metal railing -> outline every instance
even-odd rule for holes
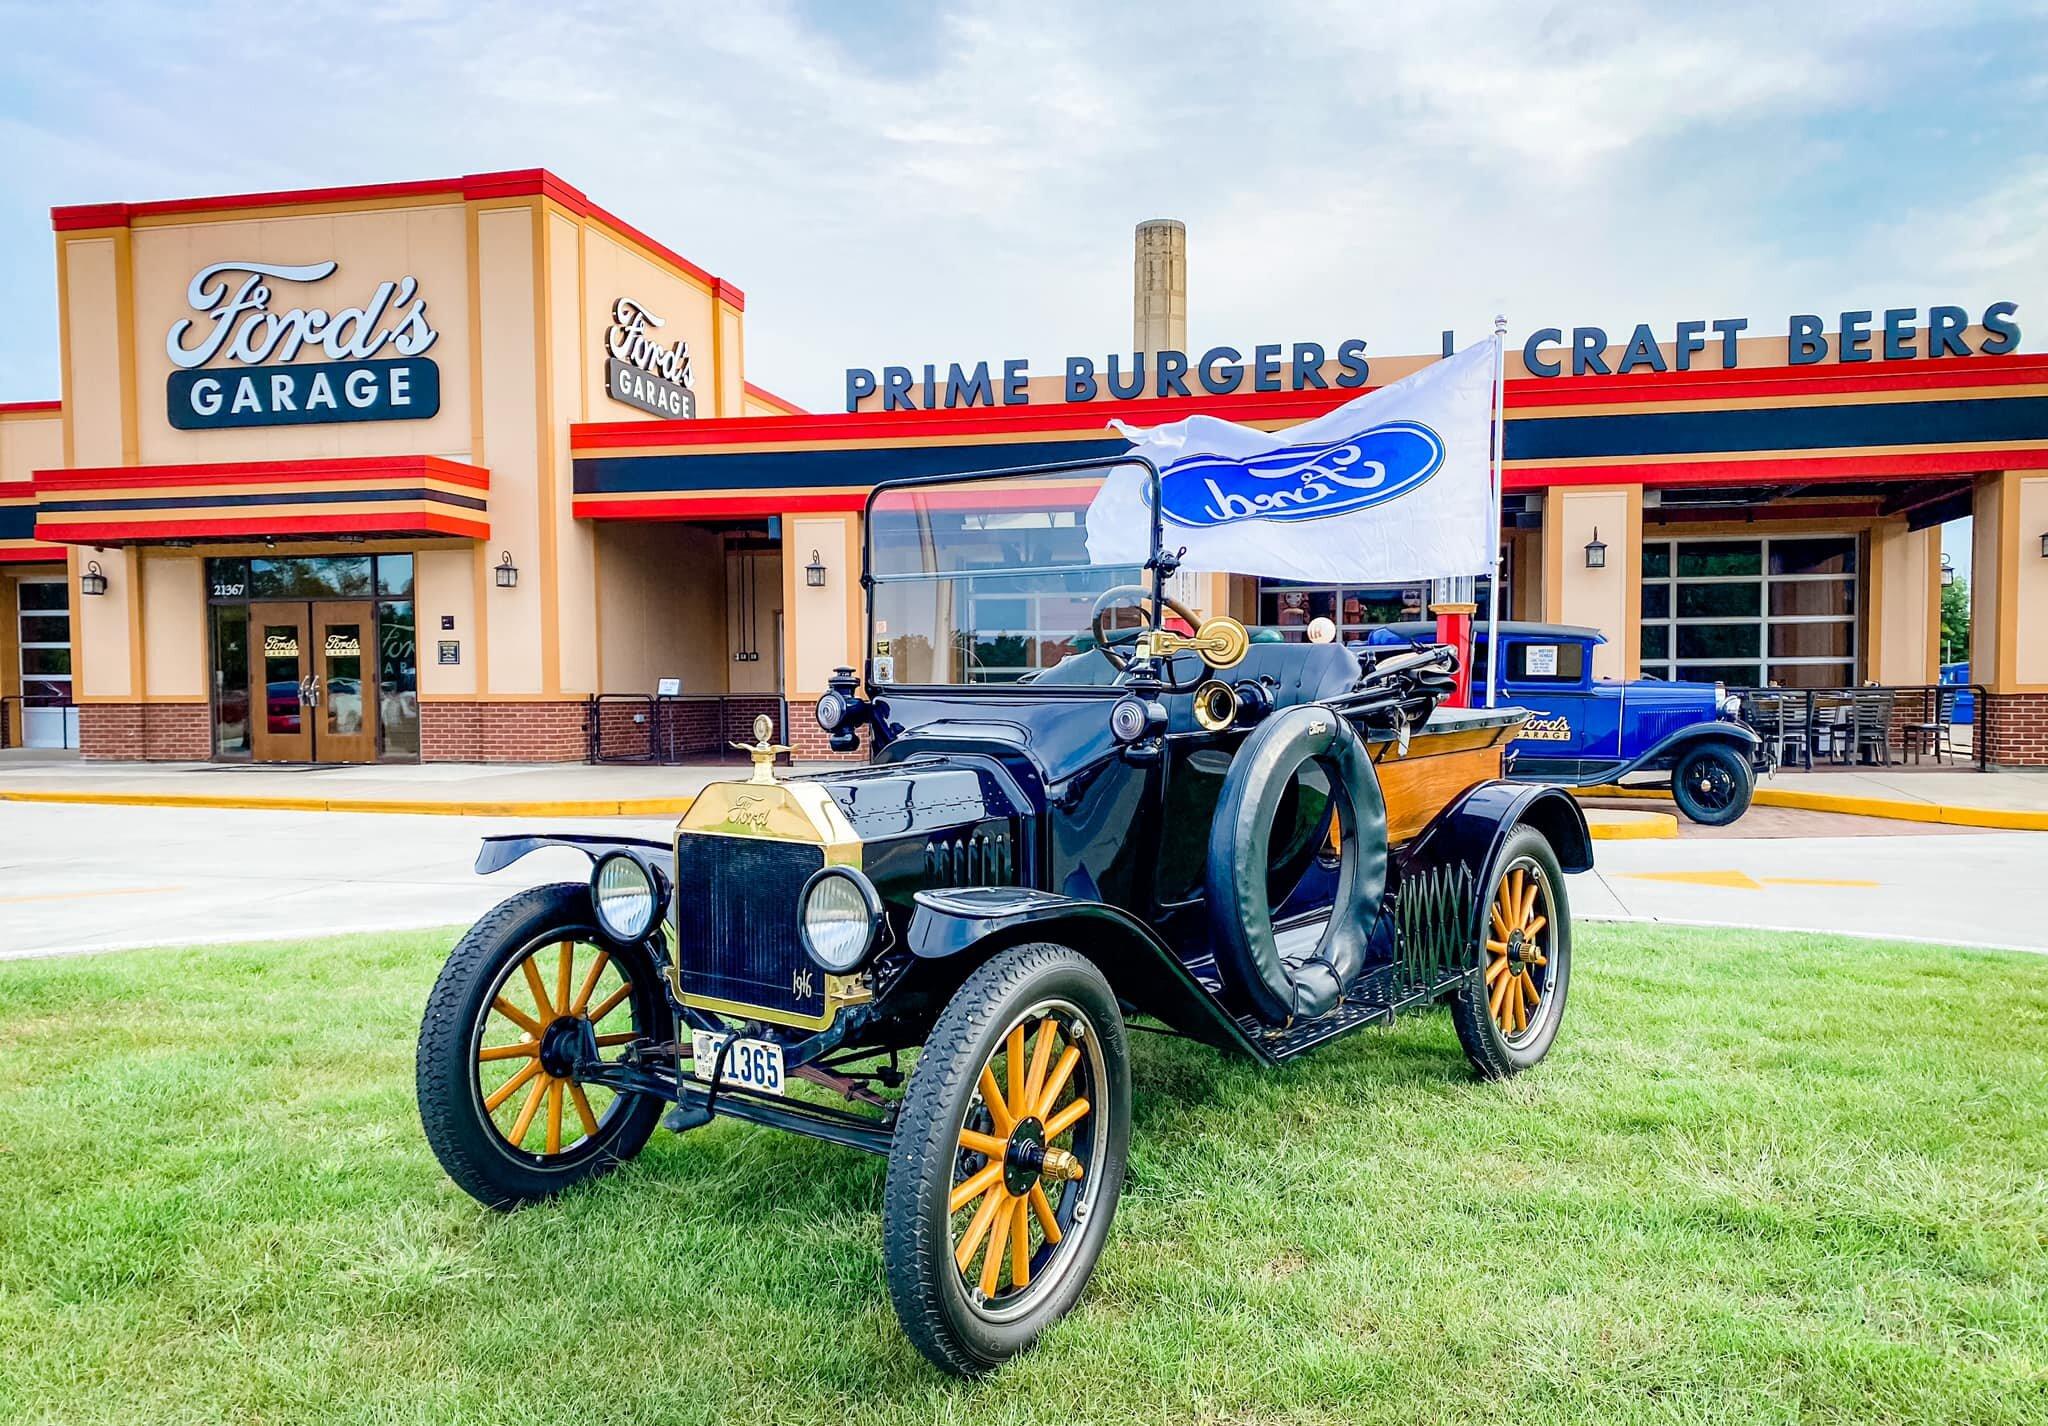
[[[604,694],[591,697],[587,719],[590,762],[671,765],[687,762],[736,760],[732,742],[753,742],[752,721],[759,714],[768,713],[776,720],[776,741],[788,743],[789,713],[787,698],[776,694]]]
[[[1818,688],[1730,688],[1742,698],[1742,719],[1763,738],[1774,766],[1883,765],[1932,757],[1939,763],[1958,755],[1951,743],[1951,730],[1959,726],[1971,729],[1970,750],[1961,760],[1975,763],[1978,771],[1989,771],[1991,702],[1983,685],[1935,684]],[[1970,723],[1956,722],[1957,703],[1966,694],[1972,703]]]

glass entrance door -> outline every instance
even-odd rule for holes
[[[377,756],[377,706],[374,609],[370,602],[313,604],[313,685],[316,759],[323,762],[374,762]]]
[[[255,602],[249,606],[251,657],[250,723],[252,757],[257,761],[318,762],[374,762],[377,755],[377,690],[374,607],[369,601]]]
[[[250,714],[252,754],[256,761],[313,761],[313,729],[309,714],[311,660],[308,656],[309,606],[302,603],[260,603],[249,606],[252,635]]]

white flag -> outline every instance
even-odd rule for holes
[[[1282,433],[1269,433],[1201,414],[1144,431],[1114,423],[1160,471],[1163,545],[1169,551],[1185,546],[1182,568],[1324,582],[1397,582],[1489,571],[1498,535],[1493,526],[1490,449],[1497,338],[1483,342]],[[1086,520],[1090,561],[1099,564],[1141,564],[1149,555],[1148,481],[1140,467],[1122,466],[1112,472],[1092,501]]]

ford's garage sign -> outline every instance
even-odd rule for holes
[[[413,276],[380,282],[363,305],[330,312],[323,308],[288,305],[293,285],[320,282],[337,272],[337,262],[297,265],[231,260],[200,269],[188,285],[187,302],[198,315],[178,320],[166,335],[166,352],[175,369],[168,378],[167,413],[171,426],[184,430],[431,418],[440,410],[439,370],[425,354],[438,339]],[[318,352],[326,361],[299,360]]]
[[[675,419],[692,419],[696,416],[691,359],[687,343],[680,340],[664,347],[652,334],[666,323],[632,298],[619,297],[613,305],[613,322],[606,332],[607,390],[612,399],[657,416]]]

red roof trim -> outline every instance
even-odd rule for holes
[[[65,544],[117,545],[168,539],[253,536],[372,533],[445,535],[481,539],[489,537],[487,520],[431,510],[400,511],[365,514],[279,518],[269,517],[207,519],[154,522],[137,517],[119,522],[38,527],[38,536],[60,535]]]
[[[450,178],[234,194],[129,203],[106,203],[52,207],[52,227],[59,232],[132,225],[139,218],[190,213],[218,213],[253,208],[343,203],[394,198],[449,197],[471,201],[507,197],[542,196],[553,200],[579,215],[594,219],[714,288],[714,294],[743,310],[744,293],[590,200],[587,195],[544,168],[489,172]]]
[[[378,478],[413,479],[428,476],[479,489],[489,489],[489,469],[430,455],[399,456],[176,465],[99,467],[39,470],[33,476],[37,492],[155,486],[362,480]]]
[[[36,400],[34,401],[0,402],[0,415],[9,414],[56,414],[61,412],[61,400]]]
[[[580,494],[574,497],[573,513],[578,519],[680,520],[859,511],[865,509],[866,490],[813,495],[795,494],[750,495],[725,492],[658,500],[614,500],[600,494]]]
[[[1799,457],[1775,455],[1767,459],[1639,462],[1583,466],[1507,465],[1502,484],[1507,491],[1541,490],[1552,487],[1641,483],[1650,487],[1753,485],[1936,475],[1963,475],[1985,470],[2048,468],[2048,450],[2019,449],[1987,451],[1931,451],[1889,454]]]

